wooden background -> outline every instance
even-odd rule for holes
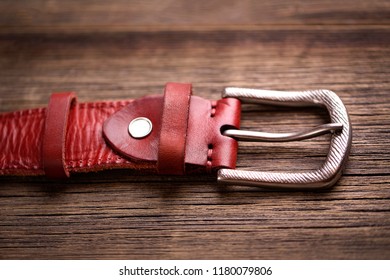
[[[134,98],[153,93],[161,93],[167,81],[192,82],[197,95],[217,100],[224,86],[234,86],[284,90],[327,88],[339,94],[349,111],[353,127],[353,147],[345,174],[333,189],[316,192],[290,192],[268,191],[251,187],[217,185],[213,177],[142,177],[120,172],[113,172],[74,177],[67,183],[54,182],[41,178],[0,178],[0,258],[5,259],[346,259],[390,259],[390,48],[390,1],[287,1],[283,0],[265,1],[123,1],[12,1],[0,1],[0,111],[4,112],[46,105],[51,92],[77,90],[80,101]],[[264,170],[306,170],[319,167],[327,152],[329,135],[315,139],[286,144],[260,144],[240,143],[238,166],[243,169]],[[296,131],[328,121],[326,113],[315,109],[298,110],[268,107],[245,106],[242,127],[265,131]]]

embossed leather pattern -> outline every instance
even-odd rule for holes
[[[102,130],[103,122],[111,115],[130,103],[132,101],[116,101],[110,102],[81,103],[73,105],[69,116],[66,138],[65,160],[67,169],[70,173],[96,171],[112,168],[133,168],[134,164],[119,156],[107,145],[102,136]],[[44,175],[42,155],[43,139],[46,114],[46,108],[35,109],[3,114],[0,115],[0,141],[1,145],[0,160],[0,174],[7,175]]]
[[[161,119],[163,108],[163,95],[155,95],[133,100],[104,102],[82,103],[73,104],[70,109],[66,133],[65,160],[65,168],[70,174],[75,173],[97,171],[109,169],[135,169],[142,173],[157,173],[158,146],[161,129]],[[212,172],[220,168],[234,168],[236,163],[237,143],[233,138],[223,136],[220,132],[221,127],[225,125],[239,127],[240,111],[240,102],[236,99],[227,98],[216,101],[210,101],[192,95],[190,102],[185,151],[185,159],[186,173]],[[43,108],[0,114],[0,175],[44,175],[43,156],[43,142],[47,109]],[[142,139],[133,139],[128,132],[128,125],[131,120],[139,116],[149,117],[153,124],[153,129],[149,136]],[[111,136],[122,137],[127,141],[122,141],[122,145],[117,145]],[[116,119],[114,126],[110,128],[110,124],[116,117],[122,118],[123,123],[119,124]],[[105,132],[105,138],[103,134],[103,125]]]
[[[0,174],[31,175],[44,175],[42,160],[42,150],[43,134],[45,122],[46,109],[42,108],[37,109],[27,110],[3,114],[0,115]]]

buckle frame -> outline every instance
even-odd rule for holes
[[[238,140],[249,141],[269,141],[276,142],[301,140],[314,137],[329,132],[334,132],[330,141],[329,151],[325,161],[319,169],[306,172],[267,172],[251,171],[232,169],[219,169],[217,176],[218,182],[240,185],[251,185],[268,188],[291,189],[316,189],[329,187],[335,184],[340,177],[347,161],[352,143],[352,129],[348,113],[341,99],[333,92],[329,90],[316,90],[292,92],[286,91],[277,91],[229,87],[224,89],[222,97],[236,98],[245,103],[254,103],[267,104],[279,106],[288,106],[299,107],[316,106],[325,107],[330,115],[331,123],[320,126],[310,130],[298,133],[277,134],[227,129],[223,134],[234,138]]]

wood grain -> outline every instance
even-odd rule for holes
[[[26,1],[26,7],[2,0],[0,7],[0,19],[0,112],[46,106],[50,92],[75,90],[81,101],[134,98],[153,93],[162,93],[166,81],[193,82],[195,94],[208,98],[218,99],[223,86],[236,86],[286,90],[327,88],[339,94],[349,111],[353,128],[353,147],[345,174],[333,189],[316,192],[287,192],[267,191],[251,187],[217,185],[214,177],[143,177],[123,171],[77,176],[65,183],[51,181],[44,178],[0,178],[0,259],[368,259],[390,259],[390,83],[390,36],[388,3],[384,1],[348,5],[348,1],[336,5],[329,1],[313,4],[278,1],[257,3],[255,11],[268,11],[263,18],[244,6],[258,2],[245,1],[237,8],[245,15],[234,20],[233,16],[212,18],[212,11],[184,19],[191,9],[201,9],[202,4],[178,8],[183,19],[147,16],[159,14],[156,8],[135,0],[131,9],[122,2],[89,4],[80,9],[72,0],[61,5],[56,1]],[[238,166],[243,169],[270,171],[279,170],[307,170],[318,167],[326,156],[329,136],[287,144],[262,144],[240,143]],[[267,131],[295,131],[328,121],[325,111],[314,109],[299,110],[263,106],[245,105],[242,127]],[[232,12],[216,1],[207,1],[210,8]],[[160,9],[173,13],[169,7],[179,4],[169,1],[161,1]],[[34,8],[40,16],[27,20]],[[140,14],[138,18],[124,17],[136,11]],[[178,22],[187,26],[182,29],[173,26]],[[147,26],[144,31],[136,27]]]
[[[232,0],[209,0],[187,1],[168,0],[150,1],[139,1],[117,0],[113,1],[93,0],[80,1],[74,0],[65,1],[55,0],[23,0],[16,3],[12,0],[2,0],[0,4],[0,26],[4,28],[14,28],[21,27],[25,30],[60,29],[65,30],[92,29],[96,30],[117,28],[129,30],[141,27],[157,27],[169,30],[184,26],[191,28],[195,26],[246,25],[282,25],[345,24],[351,25],[362,24],[390,24],[390,1],[382,0],[369,1],[355,0],[336,1],[332,0],[267,0],[263,1],[249,0],[236,1]]]

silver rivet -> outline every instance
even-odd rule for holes
[[[138,117],[131,121],[128,127],[129,132],[132,137],[137,139],[145,137],[151,133],[152,129],[152,123],[148,118],[142,117]]]

